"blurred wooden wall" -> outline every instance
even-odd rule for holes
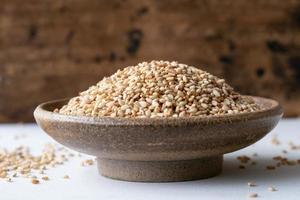
[[[1,0],[0,9],[0,122],[31,121],[33,108],[40,103],[49,100],[76,95],[80,91],[97,82],[104,76],[112,74],[116,69],[145,60],[160,59],[175,60],[202,68],[218,76],[223,77],[241,93],[265,96],[275,98],[283,104],[286,116],[296,116],[300,114],[300,2],[296,0],[225,0],[85,0]]]

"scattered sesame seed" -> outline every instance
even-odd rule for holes
[[[256,193],[251,193],[247,196],[250,198],[257,198],[258,196],[258,194]]]
[[[67,179],[71,178],[67,175],[66,175],[62,178]]]
[[[237,168],[241,169],[245,169],[245,166],[243,165],[239,165],[239,167]]]
[[[246,184],[250,187],[255,187],[257,185],[253,182],[249,182]]]
[[[296,145],[291,141],[288,142],[288,143],[290,150],[299,150],[300,149],[300,145]]]
[[[269,188],[268,186],[268,191],[273,191],[271,192],[276,191],[278,190],[272,186],[270,186]]]
[[[91,159],[86,159],[88,160],[82,161],[87,165],[93,165],[94,163],[95,162]]]
[[[288,166],[293,166],[297,164],[298,163],[294,160],[288,160],[287,163]]]
[[[269,165],[265,167],[267,168],[265,169],[270,170],[275,170],[277,168],[275,166]]]
[[[12,182],[12,179],[10,178],[6,178],[7,183],[8,182]]]
[[[280,145],[281,144],[277,137],[277,135],[274,135],[271,141],[271,144],[276,145]]]
[[[281,163],[277,163],[276,166],[276,167],[280,167],[281,165]]]
[[[271,159],[276,160],[282,160],[284,158],[281,156],[275,156]]]
[[[33,178],[32,180],[31,178],[31,183],[34,184],[39,184],[40,183],[38,179]]]
[[[289,152],[286,150],[282,150],[282,153],[287,154]]]
[[[250,162],[251,158],[245,155],[243,156],[238,156],[237,158],[240,162],[244,164],[248,163],[249,160]]]

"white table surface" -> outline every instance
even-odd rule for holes
[[[247,195],[253,192],[259,195],[258,199],[300,199],[300,164],[293,166],[285,166],[275,170],[266,170],[264,166],[274,163],[272,157],[280,154],[283,149],[288,149],[287,156],[291,159],[300,159],[300,150],[289,150],[287,141],[292,141],[299,146],[300,143],[300,120],[282,120],[274,130],[260,141],[249,147],[239,151],[226,155],[224,161],[223,173],[216,177],[204,180],[172,183],[138,183],[113,180],[99,176],[96,165],[85,167],[80,166],[81,161],[89,157],[85,155],[82,157],[75,157],[65,164],[46,171],[51,180],[49,181],[42,181],[41,184],[35,185],[31,184],[30,180],[25,178],[17,178],[11,183],[0,180],[0,200],[15,200],[19,199],[30,200],[58,200],[62,199],[79,200],[108,200],[112,199],[129,200],[136,200],[159,199],[167,200],[186,199],[228,199],[232,200],[237,199],[248,199]],[[33,124],[21,125],[23,124],[6,124],[0,126],[0,147],[5,147],[11,149],[20,145],[25,145],[30,147],[33,153],[41,151],[44,144],[49,142],[55,143],[51,138],[44,134],[42,130]],[[239,161],[235,158],[240,155],[247,155],[251,156],[255,151],[258,155],[257,160],[257,165],[248,167],[244,170],[238,169]],[[271,140],[275,133],[282,144],[278,146],[271,144]],[[256,182],[257,187],[248,187],[246,183],[250,181]],[[271,185],[279,190],[275,192],[271,192],[266,189]],[[67,180],[62,178],[66,173],[71,177]],[[21,136],[17,141],[14,136]],[[25,133],[26,137],[22,137]]]

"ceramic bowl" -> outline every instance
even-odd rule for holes
[[[223,154],[235,151],[248,146],[259,140],[274,128],[282,116],[283,111],[278,102],[270,99],[259,97],[252,97],[263,109],[256,112],[218,116],[200,117],[174,118],[124,118],[71,116],[54,113],[53,110],[67,103],[68,99],[51,101],[39,105],[34,112],[35,119],[40,127],[49,135],[61,144],[80,152],[96,156],[99,172],[104,176],[120,180],[150,182],[181,181],[208,178],[219,174],[222,170]]]

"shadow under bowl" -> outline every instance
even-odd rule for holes
[[[251,97],[261,106],[262,110],[255,112],[219,116],[197,117],[175,118],[122,118],[100,117],[71,116],[54,113],[53,110],[60,107],[68,102],[68,99],[58,100],[47,102],[38,106],[34,112],[34,116],[38,124],[44,131],[58,142],[70,148],[80,152],[96,156],[97,158],[99,172],[104,176],[115,179],[131,181],[154,182],[180,181],[200,179],[211,177],[221,173],[222,169],[223,154],[235,151],[250,145],[259,140],[274,128],[282,116],[283,111],[278,102],[270,99],[259,97]]]

